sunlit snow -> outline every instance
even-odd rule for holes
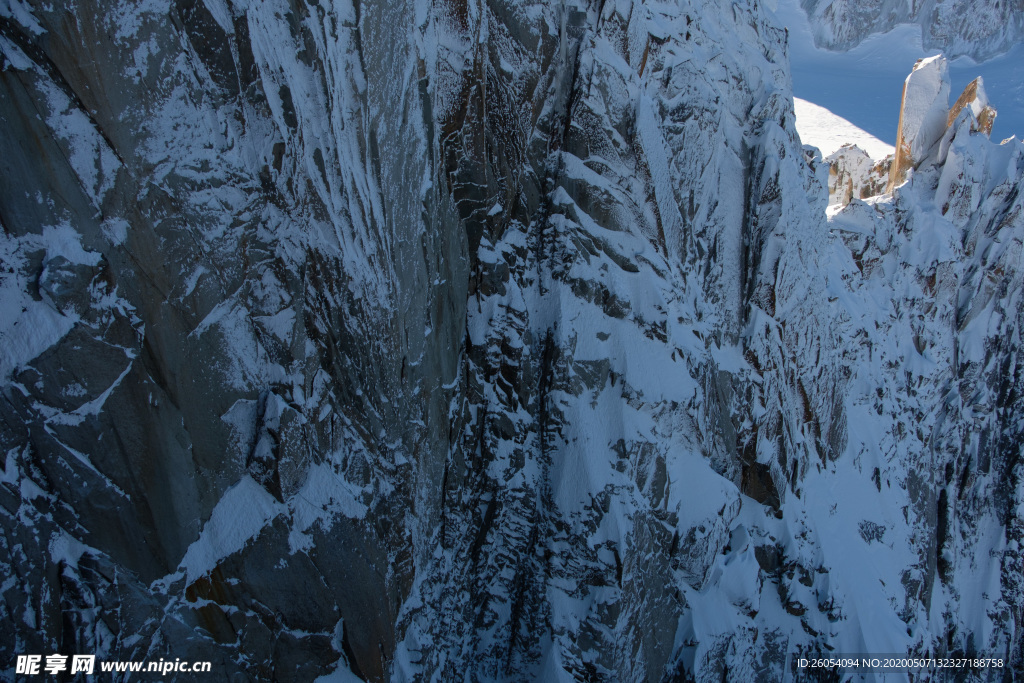
[[[803,142],[819,148],[823,157],[827,157],[845,144],[855,144],[865,151],[876,161],[884,159],[887,155],[893,154],[895,148],[825,108],[799,98],[794,98],[796,126]]]
[[[815,47],[809,23],[797,0],[779,0],[776,15],[780,23],[787,28],[794,96],[825,108],[886,143],[895,144],[903,83],[918,59],[937,54],[938,50],[926,50],[922,47],[921,30],[918,25],[901,25],[884,34],[871,36],[849,52],[834,52]],[[996,141],[1015,135],[1020,138],[1024,133],[1024,45],[1019,43],[1009,52],[979,65],[966,56],[949,61],[953,101],[973,78],[982,76],[992,104],[999,112],[990,137]]]

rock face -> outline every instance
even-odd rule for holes
[[[951,138],[967,120],[971,131],[989,137],[997,113],[990,105],[980,77],[971,82],[957,99],[951,109],[948,104],[950,87],[946,63],[942,55],[918,61],[905,83],[901,105],[895,154],[888,172],[888,192],[905,181],[908,172],[920,166],[921,162],[932,154],[943,160]],[[883,169],[864,172],[864,162],[850,153],[837,153],[832,161],[831,172],[837,179],[835,191],[830,175],[830,198],[843,192],[838,181],[839,175],[850,176],[849,186],[856,182],[862,187],[862,196],[871,196],[880,193],[872,190]],[[934,149],[941,141],[941,149]]]
[[[876,196],[885,192],[889,185],[889,176],[894,159],[893,154],[876,163],[866,152],[854,144],[845,145],[824,159],[829,167],[828,189],[829,197],[829,206],[847,206],[853,198],[864,199]]]
[[[0,3],[0,255],[0,440],[4,462],[0,485],[0,660],[24,653],[95,653],[105,660],[208,659],[221,680],[311,680],[331,671],[371,680],[780,680],[789,656],[818,650],[993,655],[1021,667],[1024,368],[1020,361],[1024,151],[1019,141],[991,144],[974,95],[923,144],[907,136],[916,173],[887,196],[855,199],[826,221],[828,165],[804,150],[794,129],[784,32],[758,2],[713,3],[273,0],[35,1]]]
[[[953,127],[961,111],[968,108],[975,126],[974,131],[989,137],[998,112],[989,103],[984,87],[982,78],[978,77],[969,84],[955,102],[948,115],[946,125],[947,129]]]
[[[923,45],[927,49],[940,49],[951,58],[967,55],[979,60],[991,58],[1007,50],[1024,37],[1024,2],[1020,0],[975,0],[970,2],[942,0],[919,0],[911,3],[899,0],[800,0],[813,26],[815,43],[820,47],[843,50],[853,47],[871,34],[887,32],[899,24],[912,23],[921,25]]]
[[[895,156],[890,174],[889,190],[904,181],[908,171],[917,167],[943,135],[949,122],[949,106],[950,84],[946,59],[941,55],[917,61],[912,72],[906,79],[902,96],[897,134]]]

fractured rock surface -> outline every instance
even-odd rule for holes
[[[888,195],[853,197],[827,220],[829,165],[803,148],[795,131],[784,31],[758,2],[716,3],[272,0],[10,1],[0,6],[0,307],[0,565],[0,660],[22,653],[94,653],[107,660],[208,659],[223,680],[311,680],[334,670],[369,680],[780,680],[787,656],[819,650],[991,655],[1022,665],[1022,371],[1020,354],[1024,152],[1016,139],[995,146],[985,135],[985,98],[975,93],[951,116],[940,84],[905,139],[916,172]]]

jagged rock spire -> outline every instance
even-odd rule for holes
[[[907,171],[916,167],[935,143],[939,141],[946,129],[950,84],[947,61],[940,55],[919,60],[905,82],[898,125],[895,158],[890,176],[888,191],[901,184],[906,177]]]

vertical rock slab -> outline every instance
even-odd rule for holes
[[[948,105],[950,86],[947,61],[941,55],[919,60],[905,82],[901,105],[894,162],[890,175],[889,190],[902,183],[908,170],[916,167],[935,143],[939,141],[945,131],[949,110]]]

